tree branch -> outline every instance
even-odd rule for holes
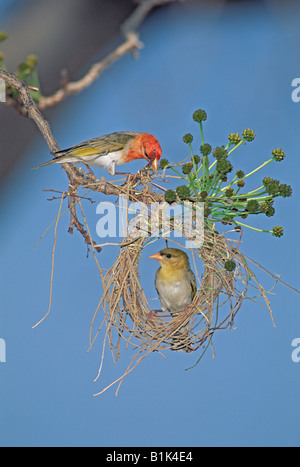
[[[151,198],[152,201],[162,201],[162,195],[157,193],[146,193],[135,188],[136,183],[143,181],[143,175],[137,175],[135,178],[135,185],[127,182],[122,185],[118,185],[107,181],[102,176],[100,180],[94,176],[83,172],[74,164],[66,163],[62,165],[66,172],[72,187],[76,190],[79,186],[88,189],[108,195],[128,195],[130,200],[141,201]],[[61,149],[51,132],[49,123],[47,122],[31,97],[26,83],[18,79],[15,75],[0,68],[0,79],[3,79],[6,83],[17,91],[28,116],[33,120],[42,134],[52,154]]]
[[[72,232],[72,226],[74,225],[84,238],[86,243],[95,245],[96,243],[90,239],[87,233],[78,219],[74,202],[79,187],[102,193],[106,195],[128,196],[128,200],[140,201],[144,202],[151,201],[156,201],[158,202],[163,200],[163,195],[158,193],[151,193],[151,190],[145,190],[145,179],[149,183],[149,178],[141,173],[134,176],[133,182],[129,176],[123,185],[118,185],[112,182],[107,182],[103,176],[100,181],[95,176],[83,172],[75,164],[66,163],[62,165],[66,172],[69,179],[70,196],[71,218],[70,232]],[[0,79],[3,79],[6,83],[17,91],[26,113],[35,123],[42,134],[52,154],[61,149],[51,132],[50,126],[43,116],[35,103],[31,97],[28,87],[26,83],[18,79],[15,75],[0,68]],[[138,183],[141,183],[143,189],[139,190],[136,187]]]
[[[44,138],[52,154],[61,149],[51,132],[50,126],[43,116],[39,109],[43,109],[57,104],[71,94],[79,92],[93,83],[106,68],[127,53],[143,47],[135,31],[154,7],[173,2],[186,0],[142,0],[132,14],[121,27],[125,37],[125,41],[103,59],[93,64],[88,72],[78,81],[68,82],[51,96],[42,96],[38,105],[33,100],[30,94],[28,85],[15,75],[0,68],[0,78],[17,91],[20,99],[16,100],[7,97],[7,104],[15,107],[17,111],[33,120]],[[162,202],[164,198],[163,194],[151,192],[148,185],[150,178],[142,173],[138,174],[131,181],[130,176],[122,186],[106,181],[103,177],[99,180],[91,174],[86,174],[73,164],[66,163],[62,165],[67,174],[69,181],[69,188],[72,187],[70,194],[71,220],[70,231],[74,225],[83,236],[87,244],[95,243],[89,237],[77,217],[76,208],[74,201],[79,187],[99,192],[108,195],[125,195],[130,200],[144,202]],[[142,185],[140,189],[136,188],[138,184]]]
[[[41,96],[39,106],[40,110],[56,105],[72,94],[78,93],[93,83],[105,69],[109,67],[113,63],[129,52],[133,53],[142,48],[143,44],[140,41],[136,31],[143,21],[153,8],[169,3],[178,1],[182,2],[186,0],[142,0],[129,18],[125,21],[121,27],[121,29],[125,37],[125,41],[120,45],[116,49],[101,60],[93,64],[85,75],[79,80],[65,83],[65,85],[50,96]]]
[[[43,96],[40,99],[39,108],[42,109],[58,104],[67,97],[72,94],[78,93],[93,83],[105,69],[128,52],[142,48],[142,43],[138,39],[138,35],[133,33],[128,36],[126,41],[115,49],[112,53],[109,54],[102,60],[93,64],[87,73],[80,79],[76,81],[66,83],[62,88],[58,90],[52,95],[47,97]]]
[[[20,80],[12,73],[10,73],[0,68],[0,79],[2,79],[13,88],[17,91],[29,117],[35,122],[38,128],[42,134],[52,154],[60,149],[59,145],[53,136],[51,132],[49,124],[44,118],[31,97],[28,87],[26,83]]]
[[[126,37],[131,33],[136,30],[148,15],[153,8],[166,4],[171,3],[178,1],[183,2],[186,0],[136,0],[136,3],[139,3],[139,5],[134,11],[129,18],[125,21],[121,27],[121,29]]]

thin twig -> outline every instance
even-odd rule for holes
[[[78,93],[92,84],[100,75],[103,71],[107,69],[110,65],[118,60],[126,54],[132,52],[136,58],[136,52],[144,46],[139,39],[137,32],[136,32],[138,28],[149,14],[153,8],[172,2],[185,1],[183,0],[143,0],[137,7],[128,19],[123,24],[121,27],[125,37],[125,41],[105,57],[92,65],[86,74],[80,79],[76,81],[64,82],[63,86],[50,96],[41,96],[39,103],[39,107],[41,110],[56,105],[72,94]]]
[[[289,285],[281,280],[279,275],[274,274],[269,271],[258,263],[248,257],[244,254],[242,254],[244,258],[245,258],[263,270],[278,282],[292,290],[297,293],[300,294],[300,291],[297,289]]]
[[[132,34],[127,37],[125,42],[116,48],[113,52],[109,54],[102,60],[93,64],[85,75],[77,81],[69,82],[59,89],[49,97],[41,96],[39,103],[39,107],[41,110],[56,105],[61,102],[70,95],[78,93],[92,84],[99,76],[99,75],[113,63],[119,59],[128,52],[142,48],[142,44],[139,40],[137,34]]]
[[[56,245],[57,237],[57,229],[61,211],[63,201],[65,194],[66,193],[63,193],[61,199],[59,207],[59,209],[56,221],[54,231],[54,241],[52,253],[52,257],[51,274],[50,283],[49,302],[48,309],[47,313],[43,316],[43,318],[38,321],[32,328],[34,328],[38,326],[42,321],[44,321],[49,314],[51,309],[52,299],[53,280],[54,270],[54,262]]]

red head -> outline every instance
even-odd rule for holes
[[[130,146],[130,150],[127,157],[131,160],[134,159],[140,159],[144,158],[148,163],[152,165],[156,172],[158,168],[158,162],[162,154],[162,150],[158,141],[155,136],[147,133],[139,133],[133,141]]]

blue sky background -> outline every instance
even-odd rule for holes
[[[113,388],[99,397],[92,396],[123,373],[130,360],[133,350],[124,351],[117,367],[107,350],[101,381],[93,383],[100,361],[102,343],[100,338],[91,352],[87,353],[90,323],[101,294],[100,280],[93,257],[86,258],[86,248],[80,235],[67,233],[69,217],[65,215],[58,227],[51,315],[38,328],[31,328],[47,312],[53,241],[53,227],[34,250],[34,246],[44,231],[57,215],[59,201],[48,202],[44,189],[66,190],[66,174],[56,165],[34,172],[30,168],[49,159],[48,148],[37,131],[36,140],[1,191],[0,269],[0,337],[6,341],[7,361],[0,364],[0,445],[137,446],[181,446],[300,445],[300,363],[292,363],[292,340],[300,336],[299,295],[279,284],[270,299],[276,325],[274,329],[266,307],[246,300],[236,319],[236,330],[220,332],[214,336],[215,358],[208,351],[196,369],[184,371],[197,360],[197,355],[167,352],[167,360],[156,354],[150,356],[126,378],[117,397]],[[282,147],[288,155],[283,163],[270,165],[253,179],[255,188],[267,174],[293,186],[293,198],[275,200],[276,214],[273,218],[257,217],[251,224],[265,229],[282,224],[286,232],[281,239],[249,230],[244,232],[242,251],[290,284],[299,288],[299,123],[300,105],[291,100],[291,81],[299,75],[300,5],[285,2],[283,7],[270,2],[250,2],[221,8],[192,9],[182,4],[156,11],[141,28],[141,39],[145,45],[137,61],[127,56],[111,67],[87,90],[63,103],[50,124],[53,132],[62,148],[88,138],[118,130],[146,131],[155,134],[161,143],[165,157],[172,161],[180,161],[189,154],[181,136],[188,131],[198,135],[198,129],[191,117],[194,110],[204,108],[208,114],[205,130],[206,140],[213,146],[225,144],[229,133],[253,127],[257,136],[254,142],[234,153],[232,160],[235,168],[250,171],[266,160],[274,147]],[[157,265],[147,257],[164,245],[158,242],[144,252],[139,271],[148,297],[155,298],[154,276]],[[108,246],[99,256],[100,265],[109,266],[116,250]],[[93,236],[98,218],[95,205],[87,207]],[[273,282],[258,270],[258,276],[267,287]],[[140,162],[130,166],[134,171],[144,164]],[[96,194],[93,198],[98,202],[104,198]]]

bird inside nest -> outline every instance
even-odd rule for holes
[[[194,274],[190,267],[188,256],[185,252],[179,249],[171,248],[166,248],[149,257],[158,260],[160,264],[160,266],[156,273],[155,280],[155,286],[161,302],[162,311],[169,311],[173,318],[176,318],[179,314],[188,312],[188,307],[192,302],[197,290],[196,279]],[[173,336],[171,347],[172,350],[181,350],[187,352],[192,352],[193,350],[189,336],[190,332],[190,324],[188,323],[179,328]]]

